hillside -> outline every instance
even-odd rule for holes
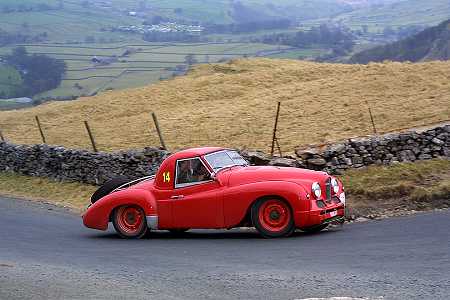
[[[450,14],[450,2],[447,0],[406,0],[402,1],[391,1],[392,3],[385,1],[383,5],[365,7],[346,13],[335,16],[334,21],[341,22],[346,25],[355,28],[365,25],[369,25],[369,30],[373,32],[380,31],[387,27],[400,28],[398,27],[415,25],[428,26],[434,26],[447,19]]]
[[[436,26],[429,28],[417,34],[403,40],[390,44],[376,47],[359,53],[353,56],[350,61],[354,63],[359,63],[378,62],[386,60],[397,61],[409,61],[414,62],[436,60],[446,60],[450,59],[450,19]]]
[[[42,54],[65,60],[68,70],[59,87],[33,96],[34,100],[43,101],[50,99],[71,99],[80,96],[94,95],[105,90],[140,87],[182,74],[188,67],[186,56],[194,55],[197,63],[213,63],[241,57],[262,57],[316,60],[344,61],[351,54],[342,52],[342,45],[335,47],[336,43],[289,43],[281,46],[277,34],[292,36],[297,30],[310,31],[315,27],[325,23],[352,27],[356,45],[352,53],[395,40],[418,30],[424,26],[434,25],[449,17],[450,5],[447,0],[318,0],[200,0],[0,0],[0,60],[11,53],[12,49],[18,45],[24,45],[30,54]],[[202,33],[186,30],[191,24],[202,24]],[[94,57],[102,57],[100,64],[93,62]],[[176,37],[175,32],[191,32]],[[277,42],[270,42],[265,36],[270,37]],[[0,86],[0,93],[7,88]]]
[[[184,23],[199,22],[203,24],[221,24],[238,23],[271,18],[284,18],[288,17],[304,19],[329,17],[350,10],[350,6],[335,0],[317,0],[312,3],[308,0],[257,1],[253,0],[232,1],[224,0],[164,0],[110,0],[106,1],[66,0],[5,0],[0,2],[0,26],[3,31],[14,33],[19,33],[32,37],[45,33],[43,40],[62,43],[73,42],[82,42],[88,37],[98,40],[109,41],[140,40],[140,35],[127,35],[120,32],[111,32],[107,28],[121,26],[140,25],[144,21],[148,21],[155,17],[161,17],[175,22]],[[135,16],[128,15],[131,11],[138,12]],[[237,6],[236,2],[242,4]]]
[[[113,150],[160,145],[149,112],[157,112],[167,144],[171,149],[202,145],[217,145],[254,148],[268,151],[270,144],[277,100],[282,102],[278,136],[282,150],[290,153],[299,144],[318,143],[356,136],[371,134],[372,130],[366,100],[372,109],[377,129],[381,132],[424,125],[450,119],[450,62],[408,63],[394,63],[359,65],[329,64],[284,60],[254,59],[243,59],[227,64],[214,64],[198,66],[189,75],[141,88],[102,93],[96,96],[69,102],[56,102],[20,111],[0,112],[0,128],[7,138],[16,143],[40,143],[40,137],[34,121],[34,115],[39,115],[48,143],[80,148],[91,148],[82,122],[88,120],[101,150]]]
[[[302,57],[310,59],[329,52],[329,48],[317,45],[300,48],[256,43],[238,34],[212,34],[208,33],[200,34],[197,42],[187,41],[143,40],[144,23],[148,24],[159,18],[161,22],[173,21],[179,25],[195,23],[208,24],[227,24],[285,18],[305,18],[326,17],[350,10],[349,6],[334,0],[318,0],[313,3],[308,0],[288,0],[274,1],[244,0],[239,2],[244,6],[233,5],[233,1],[223,0],[109,0],[105,1],[65,0],[0,0],[0,60],[9,54],[19,44],[25,46],[29,54],[42,54],[64,60],[68,67],[67,73],[59,87],[34,96],[37,100],[56,99],[69,99],[80,96],[92,95],[104,90],[130,88],[141,86],[184,73],[188,66],[184,58],[189,55],[195,55],[195,61],[199,63],[217,62],[244,56],[260,56],[290,58]],[[105,57],[105,64],[96,64],[91,61],[96,56]],[[7,88],[0,85],[0,93]],[[249,36],[262,33],[250,32]],[[163,26],[159,30],[163,32],[167,29]],[[140,28],[133,31],[126,31],[131,28]],[[245,8],[236,12],[238,7]]]

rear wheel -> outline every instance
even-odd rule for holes
[[[117,233],[123,238],[134,239],[138,239],[144,236],[148,229],[145,214],[142,208],[138,206],[132,205],[127,205],[118,207],[114,210],[112,219],[114,227]]]
[[[252,206],[251,215],[253,224],[258,231],[263,237],[270,238],[282,237],[291,235],[295,231],[295,226],[291,209],[289,205],[284,200],[277,198],[264,198],[259,200]]]

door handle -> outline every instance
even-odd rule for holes
[[[170,199],[180,199],[184,198],[184,195],[175,195],[170,197],[172,198]]]

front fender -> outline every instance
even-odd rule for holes
[[[294,214],[301,211],[308,211],[310,208],[310,201],[308,201],[306,196],[307,192],[302,185],[293,182],[285,181],[264,181],[230,187],[224,194],[224,206],[225,222],[227,227],[233,227],[239,224],[244,218],[255,201],[260,198],[268,196],[276,196],[284,198],[288,202],[292,209]]]
[[[124,205],[136,205],[141,207],[147,216],[157,214],[156,202],[151,192],[139,189],[127,189],[121,191],[115,192],[102,198],[89,207],[83,216],[83,222],[86,227],[102,230],[107,230],[111,212],[117,207]]]

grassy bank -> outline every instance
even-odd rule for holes
[[[412,163],[403,163],[388,167],[375,166],[359,170],[350,170],[341,177],[345,184],[348,200],[349,215],[360,216],[386,216],[406,214],[412,210],[423,211],[438,208],[448,208],[450,204],[450,160],[443,160],[438,159],[434,160]],[[59,182],[44,178],[39,178],[6,173],[0,173],[0,194],[48,202],[69,207],[81,212],[88,205],[91,194],[96,190],[95,186],[69,182]]]
[[[402,163],[387,167],[375,166],[359,170],[351,170],[346,172],[342,177],[350,203],[350,214],[361,215],[391,215],[402,214],[407,211],[415,210],[419,211],[424,210],[429,210],[437,208],[448,208],[450,205],[450,160],[446,160],[436,159],[437,160],[423,161],[412,163]]]
[[[94,186],[72,182],[59,182],[45,178],[26,176],[9,173],[0,173],[0,194],[3,195],[29,199],[38,201],[49,202],[61,206],[69,207],[77,211],[81,211],[89,204],[89,200],[92,194],[97,188]]]

